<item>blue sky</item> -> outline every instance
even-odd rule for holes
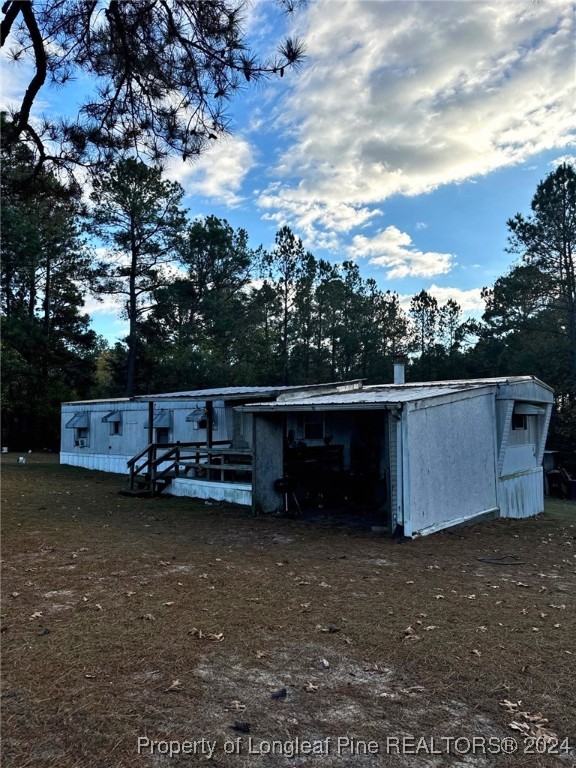
[[[272,247],[276,230],[287,223],[316,256],[335,262],[356,258],[363,276],[375,278],[381,288],[395,290],[405,299],[425,288],[442,302],[454,297],[468,314],[481,312],[480,289],[507,271],[514,258],[505,252],[507,237],[506,220],[518,211],[527,213],[537,184],[562,160],[574,161],[576,66],[573,4],[551,0],[498,1],[316,0],[284,22],[270,0],[252,3],[247,18],[249,38],[260,50],[269,50],[284,32],[297,34],[306,40],[307,58],[299,71],[240,95],[229,105],[231,136],[217,142],[194,166],[173,158],[166,173],[183,185],[192,216],[214,214],[248,231],[252,246]],[[125,332],[125,325],[112,304],[86,300],[96,329],[112,341]],[[69,111],[86,90],[79,82],[65,92],[42,92],[43,113]],[[4,66],[4,99],[16,95],[25,78]]]

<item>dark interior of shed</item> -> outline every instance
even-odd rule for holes
[[[336,523],[369,527],[390,528],[390,504],[389,473],[383,463],[384,430],[378,428],[373,415],[367,412],[359,412],[354,415],[354,428],[347,437],[348,445],[334,442],[331,434],[323,436],[323,444],[309,444],[303,440],[297,440],[292,430],[286,430],[284,445],[284,476],[277,481],[276,489],[283,494],[283,511],[286,515],[307,520],[321,519]]]

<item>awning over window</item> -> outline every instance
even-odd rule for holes
[[[104,423],[121,422],[121,411],[112,411],[106,415],[102,418],[102,422]]]
[[[171,416],[171,411],[167,409],[162,409],[155,412],[153,422],[153,428],[168,428],[172,425],[170,424]],[[147,420],[143,428],[148,429],[149,427],[149,423]]]
[[[66,428],[89,428],[89,412],[84,411],[82,412],[78,412],[66,423]]]
[[[186,416],[186,422],[198,422],[207,418],[206,409],[197,408]]]
[[[531,415],[542,416],[546,414],[546,408],[540,407],[530,403],[524,402],[516,402],[514,406],[514,413],[520,415]]]

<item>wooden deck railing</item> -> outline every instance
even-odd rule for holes
[[[209,448],[205,442],[152,443],[128,461],[129,477],[129,486],[132,491],[138,485],[147,485],[152,493],[156,493],[159,484],[178,477],[203,478],[218,482],[236,482],[238,474],[248,475],[251,482],[253,455],[252,449],[232,448],[230,441],[214,441]]]

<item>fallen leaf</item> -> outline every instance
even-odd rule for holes
[[[530,729],[528,724],[526,723],[516,721],[512,721],[509,725],[510,729],[517,730],[527,735]]]
[[[313,684],[310,680],[309,680],[304,688],[305,690],[311,692],[316,691],[318,690],[318,686]]]

